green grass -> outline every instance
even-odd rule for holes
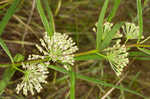
[[[143,32],[143,22],[142,11],[142,7],[141,0],[137,0],[137,10],[138,16],[137,14],[138,18],[139,29],[139,33],[138,44],[142,36]]]
[[[21,0],[14,0],[14,1],[7,11],[5,15],[1,21],[0,22],[0,35],[2,35],[3,31],[8,23],[10,19],[17,9],[17,7],[19,4]]]
[[[1,21],[0,24],[0,34],[1,36],[3,32],[10,19],[15,12],[16,12],[17,8],[17,7],[19,4],[21,0],[14,0],[14,1],[7,11],[5,15]],[[10,67],[6,69],[2,76],[2,80],[0,82],[0,86],[1,84],[0,89],[0,95],[3,95],[1,94],[5,91],[4,90],[7,86],[7,85],[9,82],[11,78],[14,74],[16,70],[12,67]],[[12,63],[13,65],[14,63],[14,61],[12,56],[9,50],[3,40],[0,38],[0,44],[3,49],[9,57]]]
[[[76,74],[72,69],[69,74],[70,76],[70,99],[75,99],[75,86],[76,78]]]
[[[103,31],[103,23],[105,16],[106,11],[109,1],[110,0],[105,0],[104,4],[100,13],[97,26],[96,40],[96,47],[99,51],[101,48],[102,39]]]
[[[110,23],[115,16],[118,8],[120,4],[121,0],[113,0],[114,2],[114,4],[112,5],[114,5],[111,12],[110,13],[110,14],[107,19],[108,23],[109,21]]]
[[[54,25],[52,24],[54,24],[53,20],[52,15],[50,9],[47,4],[46,4],[48,2],[44,1],[46,2],[45,5],[47,10],[48,11],[50,11],[50,12],[48,12],[48,13],[50,20],[50,22],[48,21],[45,15],[42,5],[40,0],[37,0],[36,4],[37,6],[38,11],[40,15],[42,22],[46,31],[50,37],[52,36],[55,30],[54,29]]]
[[[143,97],[145,97],[137,92],[130,90],[130,89],[117,86],[113,85],[114,84],[107,83],[104,81],[99,80],[93,77],[90,77],[82,75],[77,73],[76,76],[78,79],[84,80],[88,82],[94,83],[95,84],[99,84],[107,87],[111,87],[126,91],[130,93],[135,94],[139,96]],[[60,72],[63,73],[68,74],[68,71],[62,68],[62,67],[50,65],[48,67],[55,70]],[[73,80],[75,79],[74,76],[75,78],[74,72],[72,76],[73,76],[71,83],[73,83],[73,86],[75,81]],[[74,90],[74,87],[73,88]]]
[[[112,30],[105,35],[107,35],[103,41],[101,45],[101,48],[100,49],[102,50],[106,48],[107,46],[108,48],[108,46],[111,42],[111,41],[117,32],[121,27],[123,24],[123,22],[122,22],[118,24],[114,24],[116,25],[112,28]]]

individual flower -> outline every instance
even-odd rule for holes
[[[40,92],[42,88],[41,83],[47,83],[46,78],[48,77],[47,74],[49,73],[47,67],[42,65],[43,64],[35,64],[37,63],[32,64],[26,63],[28,64],[22,64],[22,66],[25,70],[25,73],[23,77],[22,78],[22,82],[19,84],[18,84],[16,88],[17,93],[18,95],[20,91],[23,90],[23,94],[26,96],[28,95],[28,91],[31,92],[32,95],[34,95],[34,91],[35,89],[38,93]]]
[[[104,32],[108,32],[111,31],[113,24],[114,23],[106,22],[104,24]]]
[[[120,76],[122,72],[124,67],[127,66],[128,62],[129,63],[128,57],[127,59],[128,55],[128,53],[126,48],[125,45],[120,45],[120,40],[117,40],[116,44],[112,47],[109,47],[103,51],[106,51],[106,55],[109,62],[112,68],[115,72],[117,76]]]
[[[78,49],[78,48],[73,41],[72,38],[71,39],[68,35],[55,32],[53,36],[50,38],[47,33],[46,31],[45,34],[45,35],[43,39],[40,39],[40,40],[42,47],[38,45],[36,45],[37,49],[42,53],[45,55],[41,56],[37,55],[32,55],[33,59],[34,57],[39,58],[43,58],[41,59],[45,58],[50,57],[53,62],[59,61],[63,63],[67,63],[71,65],[75,64],[74,63],[74,57],[73,53],[77,51]]]
[[[139,32],[139,26],[137,26],[133,23],[126,22],[122,27],[123,31],[124,32],[127,39],[127,40],[130,39],[138,39],[140,35]],[[145,36],[140,37],[143,39],[144,37]]]

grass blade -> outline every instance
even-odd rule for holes
[[[129,57],[134,59],[137,60],[144,60],[149,61],[150,59],[149,55],[142,51],[133,51],[129,53]]]
[[[131,51],[133,52],[129,52],[129,57],[133,57],[140,56],[150,56],[140,51]]]
[[[41,18],[43,24],[46,31],[50,37],[53,35],[52,28],[51,28],[47,19],[45,15],[44,11],[42,7],[41,2],[40,0],[36,0],[36,2],[37,8]]]
[[[137,10],[138,16],[137,14],[138,17],[138,21],[139,29],[139,33],[138,44],[142,36],[143,30],[143,24],[142,11],[142,7],[141,0],[137,0]]]
[[[55,31],[55,28],[53,16],[52,12],[48,4],[49,4],[48,1],[49,0],[45,0],[42,2],[44,2],[47,13],[48,14],[49,22],[51,33],[52,35]]]
[[[89,51],[76,54],[75,55],[75,60],[102,60],[104,58],[102,54],[98,55],[97,53],[100,51],[97,50],[93,50]]]
[[[150,61],[150,57],[136,57],[133,59],[137,60],[141,60],[142,62],[142,60],[146,61]]]
[[[139,50],[149,55],[150,55],[150,50],[148,49],[142,48],[138,48]]]
[[[9,57],[12,63],[14,63],[12,56],[9,50],[3,40],[0,38],[0,43],[1,47],[2,47]]]
[[[2,80],[0,82],[0,95],[1,95],[8,84],[10,80],[14,74],[16,70],[12,67],[8,68],[4,71],[2,78]]]
[[[120,4],[121,0],[114,0],[114,7],[113,7],[111,12],[107,19],[108,22],[111,22],[112,19],[115,15],[118,8]]]
[[[104,59],[104,58],[100,56],[95,53],[91,53],[93,54],[89,54],[77,56],[76,55],[75,60],[79,60],[77,61],[82,60],[100,60]]]
[[[103,85],[107,87],[113,87],[118,89],[123,90],[125,91],[139,96],[144,97],[144,96],[139,93],[135,91],[130,90],[130,89],[118,86],[116,86],[112,84],[99,80],[98,79],[86,76],[76,73],[76,78],[80,79],[93,83]],[[66,74],[70,73],[68,71],[61,67],[52,65],[48,65],[48,69],[49,68],[53,69],[59,72],[61,72]]]
[[[129,87],[129,89],[138,78],[140,76],[141,72],[137,72],[135,76],[134,75],[130,82]]]
[[[1,95],[6,87],[9,83],[10,80],[14,74],[16,70],[17,69],[15,69],[11,66],[9,67],[5,70],[3,74],[2,79],[0,82],[0,86],[1,84],[0,89],[0,95]],[[16,54],[14,58],[13,58],[15,62],[20,62],[24,60],[24,56],[20,54]]]
[[[96,47],[99,51],[100,49],[102,40],[103,28],[103,22],[105,15],[106,11],[109,1],[110,0],[105,0],[105,1],[100,14],[99,16],[97,28],[96,42]]]
[[[74,72],[71,70],[69,74],[70,76],[71,85],[70,88],[70,99],[75,99],[75,80],[76,76],[75,78],[75,72]]]
[[[115,35],[122,25],[124,23],[122,22],[118,24],[114,24],[116,25],[112,28],[112,30],[105,35],[107,35],[103,41],[101,45],[101,48],[100,49],[102,50],[108,46]]]
[[[21,0],[14,0],[12,4],[8,9],[5,15],[0,23],[0,35],[2,35],[3,31],[7,24],[10,19],[15,12],[17,8],[17,7],[19,4]]]
[[[2,77],[2,80],[0,82],[0,96],[2,94],[6,86],[8,85],[9,81],[15,72],[16,70],[12,67],[8,67],[10,68],[6,69]],[[12,57],[10,52],[3,40],[0,38],[0,43],[1,47],[2,47],[9,57],[12,63],[14,64],[14,62],[13,57]]]
[[[86,81],[89,82],[102,85],[104,86],[116,88],[122,90],[124,90],[125,91],[139,96],[144,97],[144,96],[136,92],[126,88],[118,86],[116,86],[112,84],[107,83],[103,81],[101,81],[97,79],[86,76],[78,74],[77,77],[78,78]]]

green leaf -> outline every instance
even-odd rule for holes
[[[86,76],[76,73],[76,78],[87,81],[88,82],[89,82],[102,85],[106,87],[111,87],[126,91],[127,92],[140,96],[143,97],[145,97],[139,93],[135,91],[130,90],[130,89],[118,86],[108,83],[104,81],[98,80],[98,79]],[[69,72],[63,68],[58,66],[50,65],[48,65],[48,68],[50,68],[63,73],[68,74]]]
[[[114,0],[114,5],[110,14],[107,19],[108,22],[111,22],[112,19],[115,15],[118,8],[120,4],[121,0]]]
[[[76,76],[75,71],[74,73],[72,69],[69,73],[70,77],[70,84],[71,82],[70,86],[71,84],[70,89],[70,99],[75,99],[75,81],[76,77],[75,74]]]
[[[15,72],[15,69],[13,67],[9,67],[8,70],[7,68],[3,74],[2,79],[0,82],[0,86],[1,84],[0,89],[0,96],[2,94],[5,88],[9,82],[9,81]],[[12,63],[14,63],[14,61],[11,55],[11,54],[3,40],[0,38],[0,43],[1,47],[2,47],[9,57]]]
[[[142,11],[142,7],[141,0],[137,0],[137,11],[138,15],[136,16],[138,16],[138,20],[139,30],[139,35],[138,42],[139,42],[142,36],[143,30],[143,24]]]
[[[86,76],[78,74],[78,75],[75,76],[78,78],[84,80],[88,82],[89,82],[102,85],[104,86],[116,88],[122,90],[123,90],[130,93],[143,97],[145,97],[137,92],[130,90],[130,89],[118,86],[108,83],[105,82],[97,79]]]
[[[103,22],[105,15],[106,11],[109,1],[110,0],[105,0],[105,1],[100,14],[99,16],[97,28],[96,42],[96,47],[99,51],[100,49],[102,40],[103,30]]]
[[[107,32],[106,36],[107,35],[103,41],[101,45],[101,48],[100,49],[102,50],[108,46],[115,35],[122,25],[124,23],[122,22],[118,24],[115,24],[115,25],[110,32]]]
[[[53,35],[53,27],[50,27],[50,25],[45,15],[44,11],[42,7],[41,2],[40,0],[36,0],[36,2],[37,8],[41,18],[43,24],[45,29],[50,37]]]
[[[2,47],[9,57],[12,63],[14,63],[13,57],[12,56],[9,50],[3,40],[0,38],[0,43],[1,47]]]
[[[140,60],[150,61],[150,57],[136,57],[133,59]]]
[[[14,74],[16,70],[11,66],[12,67],[9,67],[5,70],[3,74],[2,79],[0,82],[0,95],[1,95],[8,84],[11,78]],[[9,50],[3,40],[0,38],[0,43],[1,47],[2,47],[9,57],[12,63],[13,65],[14,63],[14,61],[12,56]]]
[[[16,70],[12,67],[10,67],[6,69],[3,74],[2,79],[0,82],[0,95],[3,95],[1,94],[5,91],[4,90],[7,86],[10,80],[14,74]]]
[[[18,52],[14,58],[15,63],[16,62],[20,62],[24,61],[24,57],[21,53],[20,55]]]
[[[138,47],[139,50],[149,55],[150,55],[150,50],[149,49],[141,48]]]
[[[131,57],[142,56],[150,56],[140,51],[131,51],[133,52],[129,52],[129,56]]]
[[[149,61],[150,60],[150,56],[144,52],[138,51],[131,51],[133,52],[129,52],[129,57],[134,59],[137,60],[145,60]]]
[[[96,54],[97,53],[91,53],[93,54],[89,54],[77,56],[75,58],[76,61],[83,60],[100,60],[105,59],[103,57]]]
[[[49,0],[43,0],[43,1],[45,5],[46,11],[48,15],[49,20],[50,30],[52,34],[55,32],[55,26],[52,12],[48,4],[49,4],[48,1]]]
[[[17,8],[17,7],[19,4],[21,0],[13,0],[13,3],[12,4],[8,9],[4,17],[3,17],[1,22],[0,23],[0,35],[2,35],[3,31],[7,24],[10,19],[15,12]]]

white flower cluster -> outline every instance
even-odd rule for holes
[[[117,76],[120,76],[122,72],[124,67],[127,66],[128,62],[129,63],[128,57],[127,59],[128,55],[128,53],[126,48],[125,45],[120,45],[120,41],[122,40],[117,40],[115,45],[113,47],[109,47],[103,51],[106,51],[106,55],[109,62],[112,68],[115,72]]]
[[[71,65],[74,65],[74,57],[73,53],[77,51],[78,49],[78,48],[73,41],[72,38],[69,38],[68,35],[59,33],[54,33],[54,35],[50,38],[47,33],[46,31],[45,34],[45,35],[43,39],[40,39],[42,47],[38,45],[36,45],[37,49],[42,53],[45,55],[43,56],[39,56],[39,58],[46,58],[47,56],[51,58],[51,60],[55,62],[58,61],[62,62],[63,63],[67,63]]]
[[[17,90],[17,94],[19,94],[20,91],[23,90],[23,94],[27,96],[28,92],[29,90],[33,96],[34,94],[34,89],[38,92],[40,92],[42,88],[42,87],[40,83],[47,83],[46,80],[47,76],[48,78],[47,74],[49,73],[47,67],[40,64],[35,64],[37,63],[33,64],[29,64],[29,63],[27,64],[22,64],[22,66],[25,70],[25,73],[23,77],[22,76],[22,81],[21,83],[17,85],[16,90]]]
[[[68,69],[66,63],[72,65],[74,65],[74,57],[73,53],[77,51],[78,49],[76,45],[75,47],[75,44],[72,39],[67,36],[69,35],[58,33],[54,33],[54,35],[50,38],[46,32],[45,31],[45,35],[43,39],[40,39],[41,45],[43,46],[36,45],[37,49],[44,55],[29,55],[28,60],[43,59],[48,58],[54,62],[59,61],[65,64],[64,67]],[[19,84],[18,84],[16,89],[18,94],[21,90],[23,90],[23,94],[25,95],[29,94],[28,93],[29,90],[33,96],[34,94],[34,89],[38,92],[40,92],[42,88],[42,87],[40,83],[47,83],[46,80],[48,72],[49,74],[47,67],[50,63],[51,62],[47,61],[42,64],[38,63],[28,64],[22,64],[22,66],[25,70],[25,75],[22,77],[23,81]],[[43,65],[45,64],[46,66]]]
[[[140,34],[139,33],[139,26],[137,26],[133,23],[126,22],[122,27],[123,31],[124,32],[127,39],[138,39]],[[140,37],[143,39],[144,37],[145,36]]]

